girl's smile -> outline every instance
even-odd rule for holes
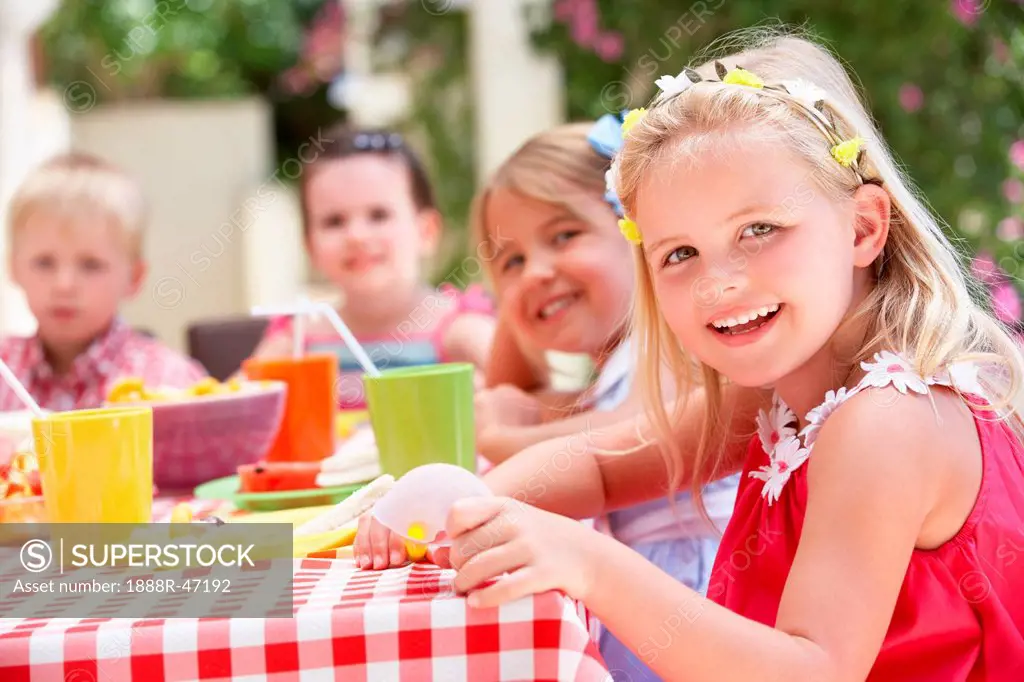
[[[359,310],[349,310],[348,314],[358,316],[376,305],[393,306],[419,289],[422,265],[421,260],[433,253],[440,227],[433,210],[419,210],[414,201],[412,184],[407,167],[401,159],[369,155],[360,155],[321,162],[307,181],[306,192],[308,220],[307,237],[313,265],[345,293],[348,305]]]
[[[771,386],[804,366],[828,342],[854,303],[854,279],[834,276],[838,272],[854,272],[856,238],[852,206],[831,202],[818,190],[800,203],[791,200],[807,182],[807,166],[777,145],[751,135],[702,161],[698,169],[682,163],[646,179],[637,197],[637,222],[643,235],[647,265],[667,324],[683,348],[739,385],[755,387]]]
[[[600,355],[624,325],[633,288],[632,267],[623,254],[624,245],[614,223],[614,212],[599,199],[593,200],[594,222],[582,219],[565,207],[526,197],[500,186],[491,192],[487,202],[486,222],[491,232],[492,241],[501,245],[493,260],[494,281],[502,306],[512,313],[509,318],[519,336],[535,348]]]
[[[549,298],[539,306],[536,317],[543,322],[559,322],[583,296],[582,291],[574,291],[568,293],[556,295]]]
[[[358,274],[365,273],[373,268],[386,263],[387,259],[386,254],[381,253],[373,254],[365,253],[355,253],[344,260],[343,268],[349,273]]]
[[[743,312],[727,314],[715,317],[713,322],[707,325],[719,342],[731,347],[743,346],[754,343],[762,338],[774,327],[774,323],[779,316],[783,314],[783,304],[772,304],[754,308],[748,308]]]

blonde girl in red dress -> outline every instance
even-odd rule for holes
[[[626,141],[615,162],[615,184],[628,216],[622,230],[634,245],[638,280],[635,324],[652,396],[659,396],[658,363],[668,361],[682,384],[700,383],[699,403],[670,414],[651,399],[650,442],[628,455],[575,454],[569,474],[546,477],[537,492],[527,485],[560,450],[558,444],[536,445],[493,470],[486,480],[504,498],[460,500],[449,514],[450,560],[472,606],[496,606],[530,593],[556,588],[582,601],[601,622],[664,679],[723,682],[729,680],[899,681],[1024,680],[1024,453],[1021,418],[1010,406],[1024,371],[1020,350],[977,297],[961,258],[893,159],[840,62],[822,47],[801,38],[772,36],[746,50],[657,81],[661,91],[652,104],[625,117]],[[691,484],[734,470],[743,472],[736,507],[718,553],[707,598],[683,586],[632,551],[566,518],[661,495],[666,483]],[[746,449],[727,448],[720,405],[736,388],[774,392]],[[651,464],[664,454],[669,473]]]

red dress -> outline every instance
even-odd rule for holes
[[[1024,449],[1005,422],[994,420],[990,414],[974,414],[983,456],[983,481],[974,509],[956,536],[935,550],[913,553],[882,648],[868,678],[869,682],[961,681],[1024,682]],[[863,366],[870,372],[854,390],[829,393],[824,404],[808,414],[809,425],[798,436],[793,427],[795,416],[780,400],[758,419],[759,433],[750,446],[734,513],[718,551],[707,597],[741,615],[774,627],[782,594],[800,538],[807,498],[806,467],[800,466],[810,454],[817,430],[828,415],[853,394],[873,386],[893,385],[903,392],[927,393],[929,384],[949,384],[949,374],[926,379],[916,375],[900,357],[885,352]],[[954,372],[953,380],[964,392],[968,390]]]

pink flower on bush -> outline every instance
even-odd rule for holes
[[[912,83],[907,83],[902,85],[899,91],[899,99],[901,107],[906,111],[912,113],[917,111],[923,106],[924,100],[924,94],[920,87]]]
[[[554,16],[557,21],[568,23],[572,18],[579,0],[557,0],[553,9]]]
[[[592,47],[598,35],[598,13],[594,0],[578,2],[571,20],[570,31],[574,42],[584,47]]]
[[[997,283],[1001,280],[999,269],[994,260],[988,253],[981,252],[972,260],[972,275],[987,286],[991,286]]]
[[[954,15],[964,26],[973,26],[977,21],[980,14],[984,11],[983,0],[951,0],[951,8]]]
[[[998,238],[1007,242],[1024,239],[1024,221],[1016,217],[1006,217],[998,224],[996,232]]]
[[[572,40],[581,47],[590,49],[605,62],[613,62],[620,59],[624,51],[624,40],[622,34],[617,31],[601,32],[600,27],[600,12],[595,0],[556,0],[553,9],[555,19],[567,26]]]
[[[1024,139],[1020,139],[1012,144],[1009,150],[1010,161],[1020,169],[1024,171]]]
[[[330,83],[342,70],[343,53],[344,17],[339,3],[327,3],[315,17],[304,39],[300,57],[297,63],[279,76],[279,81],[284,91],[292,95],[303,95],[308,94],[324,84]]]
[[[997,318],[1004,323],[1012,324],[1020,321],[1022,314],[1022,309],[1020,297],[1015,287],[1010,282],[1006,282],[995,287],[992,292],[992,296],[993,310]]]
[[[1024,184],[1020,180],[1011,178],[1004,181],[1002,188],[1004,196],[1010,203],[1015,204],[1024,202]]]
[[[605,32],[597,39],[594,49],[598,56],[606,62],[614,62],[621,58],[624,50],[624,41],[621,33],[615,32]]]

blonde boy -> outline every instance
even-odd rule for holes
[[[14,194],[9,215],[11,270],[15,283],[23,289],[39,328],[35,336],[0,340],[0,355],[44,409],[56,410],[83,409],[101,405],[112,383],[125,376],[142,377],[147,385],[186,386],[206,375],[199,365],[154,340],[134,332],[117,313],[121,303],[139,292],[146,270],[142,255],[142,235],[145,218],[145,204],[140,187],[120,170],[101,160],[81,153],[56,157],[34,171]],[[10,390],[0,384],[0,411],[18,409],[22,406]]]

